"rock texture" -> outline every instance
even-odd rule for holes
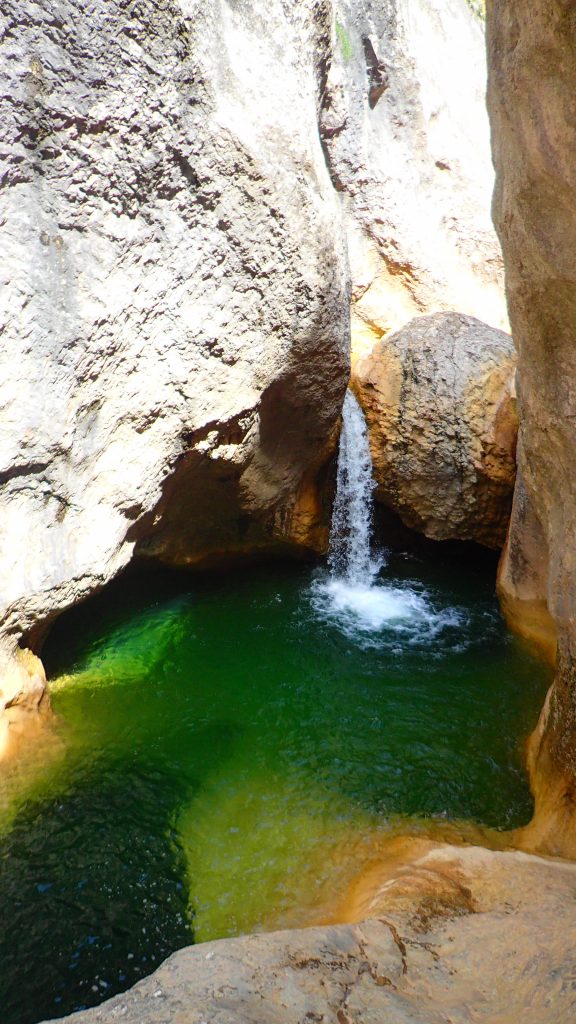
[[[362,923],[253,936],[204,944],[175,953],[148,979],[99,1007],[64,1019],[73,1024],[208,1024],[385,1024],[468,1024],[472,1020],[489,1024],[572,1024],[576,1012],[573,904],[576,897],[576,868],[516,853],[496,853],[474,848],[437,847],[421,842],[414,847],[412,863],[395,876],[372,876],[363,898],[350,908],[351,916],[366,909],[373,917]]]
[[[333,179],[344,200],[353,286],[352,350],[364,353],[386,332],[398,329],[416,315],[455,308],[497,327],[507,327],[501,252],[489,217],[493,177],[485,100],[486,72],[483,26],[463,0],[389,0],[377,4],[355,0],[337,0],[335,13],[337,37],[334,58],[328,71],[321,131]]]
[[[454,313],[441,313],[412,320],[404,329],[381,340],[369,354],[356,362],[353,383],[367,418],[377,490],[375,498],[398,514],[406,525],[433,539],[475,541],[498,549],[505,541],[514,485],[517,423],[514,393],[515,353],[511,337],[470,317]]]
[[[493,209],[505,256],[508,299],[512,328],[519,355],[518,388],[520,417],[519,456],[520,483],[515,501],[508,543],[500,573],[500,590],[505,607],[513,611],[513,623],[551,649],[558,637],[558,673],[533,745],[531,760],[536,802],[534,840],[544,849],[576,854],[576,467],[575,423],[576,419],[576,265],[573,258],[576,241],[576,123],[572,112],[576,81],[576,12],[569,0],[537,0],[528,7],[519,0],[487,3],[489,70],[489,101],[497,182]]]
[[[233,2],[229,0],[116,0],[100,5],[88,0],[6,0],[0,12],[1,237],[0,600],[0,627],[38,649],[51,618],[104,585],[136,556],[189,567],[251,557],[261,551],[300,552],[326,549],[329,512],[321,477],[334,446],[349,360],[351,282],[353,278],[355,337],[372,342],[394,323],[417,310],[455,306],[498,323],[503,318],[500,255],[487,215],[491,173],[488,161],[482,30],[463,0],[387,0],[382,5],[335,0]]]
[[[326,455],[337,424],[348,373],[349,297],[345,248],[338,198],[331,184],[318,133],[325,67],[331,54],[331,4],[313,0],[289,8],[280,0],[242,4],[173,0],[129,2],[7,0],[1,10],[2,186],[0,193],[2,359],[0,609],[6,627],[24,634],[103,584],[138,552],[179,564],[261,548],[318,544],[310,480]]]
[[[46,687],[46,677],[42,663],[31,651],[13,647],[4,641],[0,646],[0,762],[10,759],[30,737],[39,733],[49,713],[50,703]]]

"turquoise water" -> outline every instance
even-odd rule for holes
[[[19,781],[0,818],[0,1001],[3,1024],[28,1024],[88,1006],[130,986],[180,945],[256,929],[305,924],[329,915],[331,903],[391,831],[422,828],[421,822],[469,821],[504,830],[528,821],[532,805],[521,765],[522,740],[535,724],[549,675],[503,627],[493,596],[494,567],[438,558],[426,562],[399,553],[391,557],[377,590],[349,592],[327,584],[320,570],[285,567],[207,578],[165,574],[128,578],[60,621],[43,652],[54,685],[52,702],[59,716],[59,742],[51,759]]]

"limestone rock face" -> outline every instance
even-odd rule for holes
[[[335,13],[337,37],[333,62],[328,71],[321,131],[335,187],[341,191],[345,208],[353,286],[352,351],[365,352],[387,331],[398,329],[416,315],[455,308],[497,327],[507,327],[501,251],[489,216],[493,181],[488,120],[485,107],[486,67],[483,25],[471,12],[466,0],[388,0],[377,4],[353,0],[338,0]]]
[[[189,0],[90,3],[85,0],[7,0],[1,11],[2,180],[0,194],[1,260],[0,578],[0,613],[8,629],[24,633],[102,585],[138,552],[180,564],[269,547],[317,547],[321,540],[310,480],[327,453],[337,425],[348,374],[349,286],[340,207],[326,166],[318,131],[324,75],[332,40],[332,6],[323,0],[307,0],[288,7],[280,0],[243,4]]]
[[[149,978],[99,1007],[63,1019],[72,1024],[168,1024],[196,1024],[212,1021],[222,1024],[298,1024],[335,1021],[339,1024],[442,1024],[475,1020],[514,1024],[573,1024],[575,1004],[572,981],[575,968],[573,906],[576,893],[576,867],[520,854],[440,846],[420,841],[415,844],[413,860],[393,876],[374,873],[369,893],[351,909],[350,918],[366,909],[373,917],[361,922],[210,942],[176,952]]]
[[[353,383],[367,418],[377,488],[376,499],[399,514],[405,524],[435,540],[472,540],[498,549],[505,541],[514,484],[517,423],[513,387],[516,357],[511,337],[472,318],[454,313],[440,313],[415,319],[402,330],[381,340],[370,353],[356,363]]]
[[[515,500],[509,540],[500,573],[500,588],[505,608],[513,610],[513,623],[550,649],[558,636],[558,676],[543,716],[532,753],[533,780],[536,796],[536,833],[543,849],[575,854],[576,730],[576,423],[576,261],[576,123],[572,112],[576,79],[576,12],[569,0],[536,0],[528,6],[517,0],[501,4],[488,2],[489,104],[497,179],[493,210],[504,253],[511,324],[519,358],[518,387],[520,417],[519,464],[521,487]]]

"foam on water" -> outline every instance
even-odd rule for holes
[[[313,582],[310,593],[312,607],[317,615],[363,646],[390,646],[424,644],[442,636],[460,644],[464,639],[461,632],[467,622],[467,617],[463,610],[456,607],[438,607],[426,591],[417,591],[407,586],[387,585],[377,582],[370,585],[351,584],[344,580],[321,576]]]

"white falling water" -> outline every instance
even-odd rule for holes
[[[345,580],[351,584],[370,584],[378,568],[371,558],[370,542],[372,531],[374,480],[367,428],[361,407],[352,392],[348,390],[343,404],[342,423],[337,468],[337,486],[332,518],[329,547],[329,567],[332,576]]]
[[[321,574],[312,586],[312,600],[315,610],[324,618],[336,623],[346,634],[357,639],[368,636],[376,639],[368,642],[386,643],[393,636],[395,644],[401,636],[408,643],[429,641],[438,632],[456,623],[457,610],[435,611],[424,593],[401,581],[381,581],[376,577],[385,562],[371,553],[374,481],[367,429],[362,411],[354,395],[348,390],[343,406],[342,425],[337,470],[337,484],[329,543],[328,575]]]

